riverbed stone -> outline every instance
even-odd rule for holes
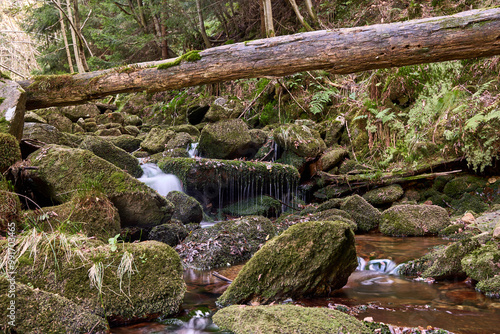
[[[151,154],[157,153],[161,152],[165,150],[165,145],[175,136],[175,132],[171,131],[172,130],[163,129],[159,127],[155,127],[151,129],[151,130],[140,144],[141,148]]]
[[[245,334],[249,333],[258,334],[279,333],[300,334],[335,333],[349,333],[365,334],[372,333],[362,322],[354,317],[339,311],[327,308],[305,307],[294,305],[278,305],[266,306],[268,305],[254,306],[234,305],[219,310],[213,317],[213,321],[220,329],[230,331],[239,334]]]
[[[274,130],[273,135],[275,140],[283,149],[291,151],[302,157],[309,157],[314,158],[321,154],[326,148],[326,146],[319,133],[305,125],[291,124],[283,125]]]
[[[97,136],[86,136],[80,145],[79,148],[88,150],[92,152],[96,155],[113,164],[137,178],[143,176],[143,171],[140,166],[138,160],[126,151],[114,145],[110,142]]]
[[[365,199],[358,195],[353,195],[346,198],[340,205],[340,209],[349,213],[356,224],[359,231],[369,231],[378,227],[381,221],[382,215],[379,210],[374,207],[365,200]]]
[[[19,198],[17,194],[10,191],[8,184],[1,174],[0,175],[0,235],[7,236],[7,229],[9,226],[9,224],[16,223],[20,221],[21,208],[21,204]],[[0,137],[2,135],[0,132]]]
[[[404,192],[403,188],[398,184],[395,184],[375,189],[369,191],[362,196],[365,199],[371,204],[376,206],[381,205],[391,204],[399,199],[403,196]]]
[[[203,211],[201,206],[199,202],[194,198],[180,191],[170,191],[165,198],[171,202],[172,202],[175,208],[173,213],[172,218],[179,221],[183,224],[188,224],[193,223],[197,224],[201,222],[203,218]]]
[[[137,243],[123,243],[107,244],[78,235],[65,235],[57,234],[40,234],[31,247],[37,247],[38,253],[35,259],[29,247],[25,254],[20,254],[17,279],[19,283],[30,284],[35,288],[57,294],[68,299],[101,317],[106,317],[111,324],[149,318],[153,316],[174,314],[178,312],[186,290],[186,286],[183,280],[183,271],[179,256],[169,245],[154,241],[148,241]],[[18,242],[22,242],[23,238],[18,238]]]
[[[208,124],[201,131],[198,149],[201,156],[208,158],[223,159],[231,159],[243,157],[250,157],[251,138],[247,124],[242,119],[230,119]]]
[[[405,204],[391,207],[383,212],[382,221],[380,225],[380,230],[383,234],[391,236],[413,236],[436,235],[443,229],[450,225],[451,221],[447,212],[444,208],[434,205],[417,205]]]
[[[228,288],[216,303],[222,306],[255,302],[265,304],[290,298],[294,299],[309,296],[325,296],[334,290],[339,289],[345,285],[349,276],[357,268],[357,261],[354,237],[354,233],[346,223],[338,221],[333,222],[311,221],[293,225],[279,236],[270,240],[248,261]]]
[[[0,175],[4,172],[12,165],[17,161],[21,160],[21,153],[19,143],[17,139],[13,135],[6,133],[0,133]]]
[[[170,223],[164,224],[153,227],[149,233],[148,238],[150,240],[154,240],[162,242],[172,247],[176,246],[181,242],[189,235],[189,231],[182,223],[178,222],[172,222]]]
[[[456,177],[447,182],[443,189],[443,193],[448,196],[455,199],[459,199],[464,193],[469,193],[477,190],[484,187],[486,185],[486,181],[482,178],[476,176],[470,175],[465,176]]]
[[[500,275],[496,275],[496,276],[481,281],[477,283],[476,288],[479,291],[487,295],[488,296],[496,298],[500,298]]]
[[[15,282],[15,277],[13,282],[15,289],[15,327],[10,325],[8,316],[10,304],[13,299],[7,297],[12,282],[5,277],[0,275],[0,315],[4,320],[4,324],[0,326],[1,330],[6,332],[43,334],[44,333],[90,333],[103,334],[109,332],[109,326],[105,318],[91,313],[83,307],[72,301],[55,293],[48,292]]]
[[[468,276],[476,281],[480,281],[488,279],[500,274],[500,242],[491,241],[491,242],[476,249],[462,259],[461,263],[463,268]]]
[[[48,123],[47,122],[45,119],[34,112],[32,111],[27,111],[25,114],[24,118],[24,122],[45,123],[44,124]]]
[[[28,158],[32,165],[39,168],[30,171],[30,176],[37,180],[37,190],[56,203],[63,203],[71,199],[74,192],[83,189],[94,188],[106,194],[118,210],[122,227],[133,226],[148,228],[164,223],[170,219],[174,209],[173,204],[146,185],[114,165],[87,150],[77,149],[54,145],[49,145],[31,154]]]
[[[113,144],[118,147],[130,153],[135,151],[138,150],[143,139],[135,137],[131,135],[119,135],[121,136],[105,137],[105,139]]]
[[[193,138],[188,133],[184,132],[179,132],[175,134],[173,138],[169,140],[165,147],[166,150],[180,148],[182,148],[186,150],[193,141]]]
[[[81,104],[83,105],[68,106],[59,108],[60,113],[68,118],[73,122],[77,122],[78,119],[83,118],[81,119],[93,118],[95,119],[100,113],[99,108],[94,104]]]
[[[261,216],[248,216],[233,220],[220,222],[211,227],[195,230],[179,245],[176,248],[183,260],[183,264],[187,267],[198,269],[208,269],[241,263],[251,257],[266,241],[274,236],[276,232],[274,227],[270,220]]]
[[[320,157],[319,162],[319,168],[323,171],[327,171],[331,169],[340,163],[348,153],[348,151],[341,147],[337,147],[339,148],[334,148],[325,153]]]
[[[70,119],[63,115],[57,112],[57,108],[53,108],[56,109],[52,112],[47,113],[44,117],[46,119],[47,123],[56,127],[59,131],[68,133],[72,133],[72,129],[73,123]]]
[[[24,117],[26,110],[26,106],[27,94],[23,88],[16,82],[9,79],[0,72],[0,132],[9,133],[14,136],[17,140],[21,140],[23,136]]]

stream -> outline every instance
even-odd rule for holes
[[[350,276],[348,284],[329,297],[292,301],[303,306],[317,306],[341,308],[337,303],[353,308],[360,312],[355,316],[361,320],[367,317],[372,317],[374,321],[401,326],[422,327],[432,326],[463,334],[485,334],[500,333],[500,300],[488,298],[463,281],[434,283],[409,279],[387,274],[395,265],[422,256],[435,246],[448,243],[445,239],[424,237],[406,238],[386,237],[379,234],[356,235],[357,261],[363,264]],[[115,334],[135,334],[158,333],[197,334],[217,332],[210,320],[209,313],[216,310],[215,301],[227,287],[227,283],[211,275],[211,271],[184,270],[184,278],[188,287],[180,313],[176,318],[160,319],[156,322],[142,323],[124,327],[113,328],[111,332]],[[233,279],[243,266],[242,265],[225,268],[217,268],[217,272],[224,276]],[[372,270],[359,270],[361,266],[370,265]]]

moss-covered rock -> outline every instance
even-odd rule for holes
[[[452,198],[458,199],[465,193],[472,192],[478,190],[486,185],[486,181],[479,177],[470,175],[466,176],[457,177],[453,179],[446,183],[443,190],[444,194]]]
[[[491,297],[500,298],[500,275],[498,275],[491,278],[484,280],[481,281],[477,283],[476,288],[479,291]]]
[[[244,109],[240,101],[234,100],[229,101],[225,98],[220,97],[216,99],[210,106],[208,110],[204,116],[204,121],[211,122],[216,122],[229,119],[238,117]]]
[[[340,147],[338,147],[330,150],[322,155],[319,160],[319,168],[323,171],[327,171],[331,169],[340,163],[348,153],[344,148]]]
[[[155,127],[149,132],[140,145],[141,148],[151,154],[162,152],[165,148],[165,145],[175,136],[175,132],[168,130],[163,129],[159,127]]]
[[[109,327],[106,320],[102,317],[93,314],[76,303],[55,293],[51,293],[30,287],[24,284],[15,283],[15,277],[11,282],[6,276],[0,276],[0,315],[4,320],[0,328],[3,332],[43,334],[48,333],[109,333]],[[15,298],[8,298],[10,291],[15,291]],[[11,314],[9,308],[15,310],[15,317],[7,317]]]
[[[97,189],[105,194],[119,211],[122,227],[131,226],[150,227],[164,223],[169,220],[173,212],[173,205],[155,191],[114,165],[86,150],[69,148],[55,145],[49,145],[31,154],[28,158],[32,165],[39,167],[31,172],[31,177],[39,181],[37,190],[56,203],[63,203],[71,199],[73,192],[80,190]]]
[[[179,125],[171,127],[171,131],[172,130],[178,133],[184,132],[195,138],[198,138],[200,134],[200,131],[194,126],[190,124],[181,124],[183,125]]]
[[[59,109],[60,113],[71,120],[72,122],[76,122],[79,118],[85,119],[90,118],[94,118],[100,115],[100,111],[98,107],[94,104],[83,104],[81,105],[77,105],[73,106],[63,107]]]
[[[149,233],[148,238],[150,240],[154,240],[162,242],[172,247],[176,246],[186,238],[189,234],[188,229],[181,223],[169,223],[160,225],[153,227]]]
[[[331,147],[339,143],[344,126],[345,122],[339,118],[334,120],[327,120],[320,123],[317,129],[324,140],[327,147]]]
[[[443,229],[450,225],[451,221],[446,210],[436,205],[396,205],[384,211],[382,217],[382,221],[380,225],[380,230],[383,234],[393,236],[413,236],[436,235]]]
[[[500,274],[500,243],[493,241],[476,249],[462,259],[461,263],[463,268],[468,276],[476,281],[480,281],[488,279]]]
[[[123,113],[119,112],[109,112],[104,114],[100,114],[96,116],[95,117],[97,124],[97,125],[114,123],[122,125],[124,125],[125,121],[125,117]]]
[[[188,133],[184,132],[179,132],[175,134],[173,138],[169,140],[165,147],[166,150],[180,148],[187,149],[193,141],[193,138]]]
[[[284,151],[280,158],[275,162],[285,164],[295,167],[298,171],[303,171],[305,166],[306,166],[307,161],[305,158],[298,155],[292,151]]]
[[[322,153],[326,148],[326,146],[319,133],[315,130],[313,130],[304,125],[290,124],[283,125],[274,130],[273,137],[278,144],[286,150],[290,150],[298,155],[302,157],[316,157]]]
[[[120,219],[118,211],[107,197],[103,194],[90,192],[76,194],[71,200],[58,206],[46,207],[41,211],[36,211],[27,213],[27,217],[35,222],[38,227],[46,231],[51,231],[55,229],[72,233],[82,233],[89,237],[94,237],[105,242],[109,239],[120,233]]]
[[[402,275],[413,276],[432,277],[439,280],[458,278],[465,278],[466,275],[461,263],[462,259],[468,254],[480,247],[480,242],[475,238],[468,238],[436,249],[418,259],[402,265],[399,271]]]
[[[86,136],[78,148],[90,150],[92,152],[96,155],[111,163],[127,172],[136,178],[142,176],[143,172],[137,159],[124,150],[101,138],[96,136]]]
[[[344,200],[340,207],[340,209],[349,213],[356,224],[359,231],[369,231],[379,226],[381,219],[382,215],[379,210],[374,207],[359,195],[352,195]]]
[[[32,111],[27,111],[24,116],[24,122],[28,122],[41,123],[45,124],[47,123],[46,119],[45,119],[34,112]]]
[[[183,224],[193,223],[197,224],[201,222],[203,218],[203,211],[201,206],[199,202],[194,198],[182,192],[178,191],[170,191],[166,197],[175,207],[172,218],[179,221]]]
[[[35,123],[24,123],[23,139],[35,139],[40,141],[46,144],[53,144],[64,145],[72,147],[76,147],[79,143],[73,142],[70,137],[65,134],[61,132],[55,127],[51,125],[47,124]]]
[[[68,133],[72,133],[72,127],[73,123],[70,119],[59,113],[55,112],[46,115],[45,118],[48,124],[55,126],[59,131]]]
[[[125,115],[124,116],[124,125],[133,126],[138,127],[142,125],[142,119],[137,115],[131,115],[127,114]]]
[[[0,133],[0,175],[4,172],[12,165],[17,161],[21,160],[21,153],[19,143],[15,137],[7,133]]]
[[[106,137],[106,140],[110,142],[116,146],[130,153],[135,151],[138,150],[143,139],[139,138],[129,135],[122,135],[120,136]]]
[[[222,209],[223,213],[229,214],[233,216],[240,216],[259,215],[267,217],[276,217],[281,211],[281,203],[277,200],[271,197],[267,196],[256,196],[258,197],[251,198],[234,203],[227,206]]]
[[[246,264],[235,279],[224,293],[218,300],[218,304],[225,306],[233,304],[242,304],[252,301],[263,303],[268,303],[289,298],[298,298],[306,296],[317,296],[326,295],[333,290],[338,289],[345,285],[349,276],[357,266],[357,260],[353,233],[349,226],[342,222],[316,221],[302,223],[292,226],[282,234],[265,244]]]
[[[13,223],[20,221],[21,205],[19,198],[17,194],[10,191],[6,181],[5,181],[0,173],[0,235],[5,236],[9,227],[11,232],[15,232],[16,231],[11,229],[14,228]]]
[[[371,332],[363,323],[352,316],[346,314],[339,311],[326,308],[316,308],[291,305],[253,306],[234,305],[220,310],[213,316],[213,322],[223,330],[228,330],[238,334],[260,334],[277,333],[300,334],[335,333],[354,333],[359,334]]]
[[[257,153],[250,150],[251,144],[251,138],[248,127],[244,121],[240,119],[235,119],[231,120],[226,120],[206,125],[201,132],[198,149],[201,156],[209,158],[222,159],[230,159],[242,157],[251,157]]]
[[[454,199],[449,202],[453,209],[453,213],[457,215],[461,215],[468,211],[472,211],[478,213],[483,213],[489,209],[489,205],[485,202],[485,198],[479,195],[467,193],[465,193],[458,199]]]
[[[18,244],[30,240],[26,253],[19,254],[17,282],[31,285],[35,288],[57,294],[68,299],[101,317],[106,316],[110,322],[121,322],[131,320],[142,319],[161,314],[172,314],[177,313],[182,302],[186,286],[182,278],[183,272],[179,256],[170,246],[156,241],[149,241],[137,243],[122,243],[107,245],[78,235],[70,236],[58,233],[52,234],[37,233],[33,231],[27,235],[17,239]],[[32,248],[37,248],[37,257],[33,258]]]
[[[363,195],[363,198],[373,205],[381,205],[393,203],[403,196],[404,192],[402,188],[399,184],[395,184],[375,189],[369,191]]]
[[[207,269],[241,263],[249,258],[269,239],[274,236],[276,232],[274,227],[270,220],[261,216],[247,216],[235,220],[220,222],[211,227],[196,230],[187,237],[176,249],[179,253],[185,266],[200,269]]]

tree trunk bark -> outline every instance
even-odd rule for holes
[[[265,36],[268,37],[274,37],[275,35],[273,20],[272,9],[272,5],[271,0],[263,0],[263,12],[264,18]]]
[[[80,57],[80,51],[79,53],[77,34],[75,30],[73,14],[72,13],[71,7],[70,0],[66,0],[66,2],[68,13],[68,18],[70,22],[71,29],[71,33],[73,44],[73,49],[76,63],[78,71],[81,74],[86,72],[82,61]]]
[[[282,76],[309,70],[327,70],[331,73],[343,74],[375,69],[460,59],[500,55],[500,9],[494,8],[464,12],[449,16],[378,25],[332,30],[317,31],[221,46],[199,52],[200,59],[196,61],[180,61],[176,66],[169,61],[147,62],[124,67],[76,75],[48,76],[19,82],[28,93],[27,109],[34,109],[52,106],[76,104],[113,94],[146,91],[154,92],[239,79],[269,76]],[[156,66],[167,63],[174,65],[160,69]]]
[[[73,73],[74,71],[71,53],[69,46],[65,25],[64,21],[65,19],[60,2],[57,0],[58,6],[58,10],[60,15],[61,29],[64,43],[69,67],[70,73]]]
[[[301,14],[297,4],[295,0],[289,0],[289,2],[291,5],[299,21],[304,28],[308,31],[313,31],[313,30],[310,25],[306,22]]]
[[[319,25],[319,21],[316,13],[312,4],[312,1],[310,0],[305,0],[305,2],[308,13],[312,20],[315,25]]]
[[[206,49],[207,48],[211,48],[212,46],[210,41],[207,35],[205,28],[202,10],[200,0],[196,0],[197,13],[198,17],[198,23],[200,30],[200,32],[204,41]]]

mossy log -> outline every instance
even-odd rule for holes
[[[212,48],[196,53],[197,57],[192,58],[180,57],[173,61],[169,60],[143,63],[112,69],[74,75],[43,76],[18,83],[28,92],[27,109],[34,109],[52,106],[76,104],[113,94],[146,91],[154,92],[239,79],[269,76],[282,76],[309,70],[327,70],[332,73],[343,74],[374,69],[395,67],[423,63],[491,56],[500,54],[500,7],[462,12],[454,15],[401,22],[332,30],[323,30],[251,41]]]

